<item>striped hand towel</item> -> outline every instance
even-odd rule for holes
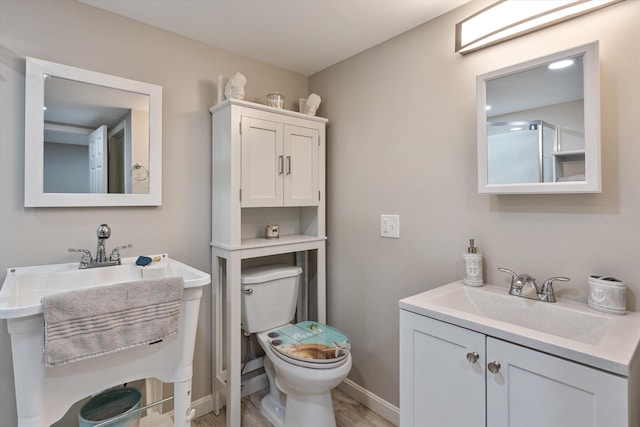
[[[127,282],[47,296],[42,299],[44,324],[44,354],[46,367],[60,365],[108,354],[161,340],[179,332],[179,321],[184,282],[182,277],[169,277],[157,279]]]

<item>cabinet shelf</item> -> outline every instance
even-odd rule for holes
[[[240,246],[232,246],[215,242],[211,242],[211,246],[230,251],[263,248],[279,247],[287,245],[294,245],[307,243],[325,241],[327,236],[314,236],[302,234],[294,234],[290,235],[282,235],[278,238],[269,239],[263,238],[252,238],[242,239]]]
[[[571,150],[573,151],[568,151],[552,152],[551,155],[555,157],[559,161],[584,161],[585,157],[585,150]]]
[[[293,235],[285,235],[275,239],[257,238],[243,239],[241,245],[241,249],[249,249],[253,248],[277,246],[310,242],[317,241],[322,241],[327,240],[325,236],[318,237],[301,234],[295,234]]]

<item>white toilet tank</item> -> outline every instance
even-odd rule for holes
[[[289,323],[294,317],[297,304],[298,292],[302,270],[300,267],[282,264],[253,267],[243,269],[241,276],[242,300],[241,317],[242,329],[249,333],[262,332]]]

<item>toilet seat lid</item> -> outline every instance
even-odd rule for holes
[[[327,365],[340,364],[346,359],[350,351],[350,343],[348,339],[341,331],[318,322],[305,321],[296,324],[292,324],[272,330],[266,334],[272,349],[280,356],[297,364]]]

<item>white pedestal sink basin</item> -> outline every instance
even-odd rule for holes
[[[210,283],[210,275],[161,254],[161,261],[146,267],[135,266],[135,257],[122,259],[122,265],[80,270],[76,263],[9,268],[0,293],[0,318],[6,319],[11,338],[18,419],[18,427],[36,427],[49,426],[63,416],[71,405],[80,399],[109,387],[138,379],[154,377],[164,382],[174,382],[174,427],[189,427],[191,416],[191,385],[193,356],[200,300],[204,286]],[[137,347],[103,356],[59,366],[45,367],[43,357],[43,324],[41,298],[45,295],[142,279],[143,278],[181,276],[185,280],[180,320],[180,332],[156,344]]]
[[[507,288],[489,285],[481,287],[467,287],[460,280],[401,300],[399,304],[400,308],[518,344],[624,376],[629,376],[634,355],[640,341],[640,312],[630,312],[622,316],[603,313],[592,309],[586,304],[558,299],[557,303],[548,303],[509,295]]]

